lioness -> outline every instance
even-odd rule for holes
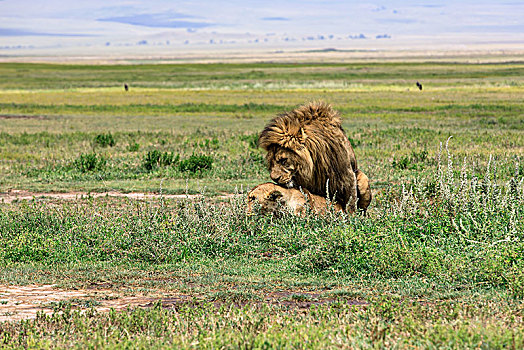
[[[248,212],[252,212],[254,203],[257,201],[260,205],[261,212],[265,214],[276,213],[283,208],[290,210],[297,215],[304,215],[308,204],[314,213],[321,214],[325,213],[328,207],[328,203],[326,199],[320,196],[311,194],[306,190],[301,191],[295,188],[288,188],[272,183],[265,183],[257,186],[248,193]],[[343,211],[342,206],[334,202],[333,206],[336,211]]]

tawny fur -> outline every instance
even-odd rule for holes
[[[251,213],[256,201],[260,206],[261,212],[265,214],[277,214],[283,210],[288,210],[297,215],[304,215],[308,206],[315,214],[325,214],[329,207],[327,200],[320,196],[311,194],[306,190],[301,191],[294,188],[286,188],[274,183],[265,183],[257,186],[248,193],[248,212]],[[342,211],[343,209],[339,204],[331,204],[336,211]]]
[[[259,136],[259,145],[268,152],[266,156],[271,178],[279,184],[289,187],[300,187],[308,190],[312,193],[323,197],[335,195],[335,201],[350,212],[354,212],[357,204],[357,185],[356,174],[358,170],[356,158],[350,142],[344,133],[339,115],[329,104],[322,102],[312,102],[276,117],[266,126]]]
[[[372,199],[372,193],[370,188],[368,176],[360,170],[357,170],[356,176],[357,182],[357,195],[358,199],[357,206],[360,211],[366,216],[367,209]]]

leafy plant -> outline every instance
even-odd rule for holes
[[[211,169],[214,161],[211,156],[203,155],[192,155],[188,158],[180,161],[178,165],[178,169],[182,172],[186,172],[195,173]]]
[[[152,150],[147,153],[143,161],[143,165],[146,170],[150,171],[158,167],[173,165],[177,164],[179,162],[180,156],[178,155],[175,156],[173,152],[162,152],[158,150]]]
[[[428,158],[428,154],[427,150],[423,150],[419,152],[413,151],[411,152],[411,156],[410,158],[412,162],[417,163],[426,162]]]
[[[127,150],[130,152],[137,152],[139,150],[140,146],[140,144],[135,142],[136,143],[132,143],[128,145]]]
[[[98,134],[94,139],[94,144],[103,147],[108,147],[106,146],[112,147],[116,145],[116,141],[111,133],[106,133],[108,134]]]
[[[350,142],[353,148],[355,148],[361,145],[361,140],[359,139],[356,140],[354,139],[349,135],[347,135],[348,139]]]
[[[241,141],[244,141],[248,143],[249,148],[253,149],[257,149],[258,147],[258,140],[259,136],[258,133],[254,133],[252,134],[244,135],[240,135],[239,137]]]
[[[407,156],[405,156],[397,160],[395,157],[393,161],[392,162],[392,167],[397,169],[404,170],[408,168],[409,165],[410,167],[410,158]]]
[[[427,162],[428,158],[428,154],[427,149],[419,152],[416,151],[412,151],[410,156],[404,156],[397,160],[395,157],[392,163],[392,167],[398,169],[402,170],[409,169],[417,169],[418,165],[417,164],[423,163]]]
[[[106,165],[106,159],[102,156],[95,153],[86,154],[82,153],[74,162],[76,169],[83,173],[91,171],[99,171],[104,169]]]
[[[212,138],[214,139],[206,139],[202,141],[194,143],[194,147],[199,147],[204,149],[208,149],[217,150],[219,147],[219,140],[216,138]]]

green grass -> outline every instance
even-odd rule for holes
[[[488,170],[478,179],[464,165],[457,178],[450,154],[447,163],[439,163],[437,174],[409,187],[394,187],[376,204],[382,210],[367,218],[339,215],[273,218],[246,214],[244,196],[219,206],[204,197],[199,200],[145,202],[85,199],[71,203],[25,202],[4,205],[0,211],[0,261],[5,267],[0,274],[0,280],[13,283],[58,282],[62,286],[82,286],[93,282],[108,281],[131,294],[135,290],[168,290],[187,293],[196,299],[192,302],[183,302],[165,310],[159,304],[151,309],[105,314],[74,312],[75,303],[70,301],[55,305],[56,314],[17,324],[0,324],[4,346],[41,347],[52,343],[61,346],[97,346],[188,347],[246,346],[256,348],[284,346],[303,348],[305,339],[312,348],[335,347],[339,344],[381,347],[474,347],[481,343],[488,348],[520,347],[522,343],[521,310],[524,287],[524,188],[522,175],[502,180]],[[266,306],[265,297],[275,291],[288,291],[288,296]],[[296,291],[325,291],[314,298]],[[293,303],[320,303],[304,310]],[[349,306],[356,298],[366,301],[364,306]]]
[[[471,82],[481,82],[486,80],[507,81],[519,83],[519,79],[514,80],[522,71],[522,63],[478,64],[450,63],[373,63],[317,63],[289,64],[284,63],[208,64],[120,65],[62,65],[40,64],[3,64],[0,70],[0,75],[5,77],[0,87],[4,89],[62,89],[123,86],[126,81],[132,87],[188,88],[243,86],[255,86],[261,83],[265,85],[285,83],[317,82],[322,81],[365,83],[375,84],[386,81],[392,81],[399,84],[406,80],[444,81],[467,80]]]
[[[523,63],[459,64],[431,62],[424,63],[314,64],[218,64],[109,66],[0,64],[0,158],[0,191],[19,189],[34,191],[147,191],[167,193],[206,193],[202,200],[140,200],[83,198],[73,202],[46,200],[0,204],[0,282],[17,284],[56,283],[62,287],[87,287],[93,282],[110,282],[114,288],[129,293],[160,290],[191,295],[195,301],[167,310],[158,307],[106,314],[78,314],[70,310],[79,307],[73,300],[55,306],[64,313],[20,323],[0,323],[0,347],[168,347],[325,348],[341,346],[389,348],[501,348],[522,347],[522,301],[524,297],[524,218]],[[225,201],[214,198],[216,194],[237,192],[269,180],[262,150],[257,148],[257,133],[276,114],[310,100],[325,99],[342,113],[344,128],[355,149],[360,168],[369,176],[375,196],[367,218],[335,215],[278,218],[246,215],[245,196]],[[283,292],[288,295],[266,305],[267,295]],[[357,299],[368,304],[355,307],[346,304]],[[425,90],[415,90],[414,81],[422,81]],[[312,308],[301,309],[300,303],[319,303]],[[122,82],[130,83],[131,90],[125,94]]]
[[[338,303],[305,310],[274,306],[217,307],[212,304],[191,304],[179,305],[174,309],[165,309],[159,304],[149,309],[139,309],[123,313],[111,312],[107,314],[92,312],[81,314],[66,307],[62,314],[57,313],[52,316],[40,316],[36,320],[15,324],[0,324],[0,344],[9,347],[45,348],[49,347],[70,348],[179,348],[183,349],[204,348],[235,348],[257,349],[280,348],[394,348],[521,348],[524,344],[521,316],[511,305],[497,306],[495,312],[493,303],[466,304],[450,301],[433,304],[422,304],[381,298],[377,298],[365,307],[348,306],[342,300]]]
[[[281,220],[270,217],[251,216],[246,214],[244,196],[220,207],[205,200],[174,202],[168,207],[163,200],[158,206],[144,204],[113,206],[91,200],[85,202],[62,204],[59,209],[50,211],[48,204],[26,203],[5,206],[0,214],[0,259],[9,265],[32,262],[50,264],[117,262],[124,264],[175,264],[202,259],[258,259],[269,252],[273,258],[280,259],[283,269],[301,274],[338,274],[360,278],[394,278],[422,276],[446,283],[469,283],[504,289],[521,297],[524,280],[524,246],[522,242],[524,205],[522,174],[503,181],[489,170],[480,178],[469,172],[466,165],[456,177],[450,158],[447,169],[442,164],[436,177],[417,181],[408,188],[392,187],[382,196],[377,196],[375,205],[380,208],[369,218],[328,216],[303,218],[288,216]]]
[[[17,102],[3,103],[0,114],[37,115],[37,119],[4,118],[0,127],[0,169],[0,189],[21,187],[32,190],[84,190],[99,191],[109,189],[158,191],[160,179],[167,178],[165,191],[176,193],[184,192],[187,175],[165,168],[144,174],[139,166],[148,153],[154,151],[173,153],[187,159],[193,154],[212,157],[216,166],[206,176],[205,186],[212,192],[232,192],[235,186],[249,186],[269,179],[261,161],[263,154],[256,146],[256,135],[273,115],[309,100],[321,98],[331,102],[343,115],[344,127],[352,141],[361,167],[377,186],[432,172],[439,143],[454,135],[450,147],[459,159],[467,157],[482,169],[491,154],[506,169],[499,169],[508,174],[515,156],[524,152],[521,140],[524,125],[521,87],[487,88],[463,88],[457,91],[451,84],[447,89],[431,91],[339,91],[309,90],[269,91],[253,90],[249,92],[216,90],[203,92],[158,89],[126,96],[123,92],[98,90],[87,91],[0,93],[0,100]],[[70,171],[70,164],[82,154],[99,153],[108,161],[104,172],[78,174]],[[411,156],[412,152],[427,152],[427,160],[400,169],[392,165]],[[102,147],[95,142],[96,136],[110,131],[116,142],[115,147]],[[151,100],[143,104],[136,104],[142,100]],[[47,103],[33,104],[39,100]]]

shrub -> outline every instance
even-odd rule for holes
[[[117,144],[112,134],[110,133],[106,133],[108,134],[99,134],[95,137],[94,142],[95,145],[98,145],[102,147],[106,147],[108,146],[112,147]]]
[[[257,149],[258,147],[258,143],[259,135],[257,134],[251,134],[249,140],[249,147],[253,149]]]
[[[140,144],[135,142],[136,143],[129,144],[127,148],[128,151],[131,152],[137,152],[139,150],[140,146]]]
[[[79,158],[74,161],[74,165],[79,171],[84,173],[90,171],[95,171],[104,169],[106,165],[106,159],[100,155],[97,155],[95,152],[90,154],[81,154]]]
[[[179,162],[179,155],[176,155],[175,157],[174,153],[171,153],[165,152],[161,154],[159,160],[159,166],[167,166],[171,165],[176,164]]]
[[[266,160],[264,156],[262,154],[255,151],[250,151],[248,155],[247,160],[252,164],[258,164],[263,166],[266,164]]]
[[[144,168],[150,171],[160,166],[165,166],[174,165],[178,163],[180,158],[179,155],[174,156],[174,153],[164,152],[157,150],[152,150],[147,153],[144,159],[143,164]]]
[[[410,164],[410,160],[408,156],[404,156],[398,160],[395,158],[392,163],[392,167],[396,169],[404,170],[407,169]]]
[[[396,157],[392,163],[392,167],[400,170],[411,169],[415,170],[418,168],[417,164],[422,163],[426,163],[428,160],[428,154],[427,149],[419,152],[412,151],[410,156],[405,156],[397,160]]]
[[[207,139],[203,140],[200,142],[196,142],[194,143],[194,147],[199,147],[205,149],[210,149],[217,150],[219,147],[219,140],[216,138],[212,138],[214,139]]]
[[[347,137],[351,144],[353,148],[355,148],[361,145],[361,140],[356,140],[352,138],[348,135],[347,136]]]
[[[412,150],[411,157],[412,162],[417,163],[423,163],[427,161],[428,154],[427,150],[424,150],[419,152],[413,151]]]
[[[181,172],[187,172],[196,173],[204,170],[208,170],[212,168],[213,160],[212,156],[202,155],[192,155],[187,159],[185,159],[179,162],[178,167]]]

